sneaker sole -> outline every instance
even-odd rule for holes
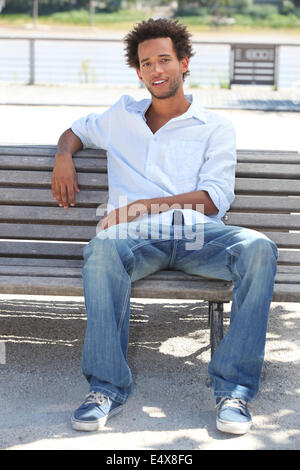
[[[244,434],[248,432],[250,430],[252,423],[251,421],[238,423],[234,422],[222,421],[224,420],[217,419],[216,421],[217,429],[222,432],[236,434]]]
[[[108,419],[112,417],[117,414],[123,410],[123,405],[122,405],[120,406],[119,406],[113,410],[106,416],[96,421],[84,421],[75,419],[73,415],[71,418],[71,424],[73,429],[79,431],[83,431],[90,432],[102,430],[105,425]]]

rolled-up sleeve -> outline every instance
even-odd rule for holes
[[[222,218],[234,200],[235,171],[236,163],[236,145],[235,132],[231,123],[227,123],[218,125],[209,138],[206,149],[204,158],[204,162],[200,170],[197,189],[207,191],[218,210],[217,218]]]
[[[84,148],[94,148],[96,149],[101,148],[107,150],[108,143],[110,134],[110,124],[111,118],[109,110],[101,114],[91,113],[86,116],[74,121],[71,127],[72,130],[81,141]]]

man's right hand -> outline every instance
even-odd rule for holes
[[[66,208],[68,208],[69,204],[74,207],[75,201],[74,191],[78,193],[80,192],[77,181],[77,176],[72,157],[72,153],[57,153],[55,156],[55,162],[52,175],[52,193],[54,197],[58,202],[59,206]]]

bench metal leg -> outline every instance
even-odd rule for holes
[[[223,337],[223,302],[217,302],[209,301],[209,319],[210,333],[211,353],[211,357],[212,357]]]

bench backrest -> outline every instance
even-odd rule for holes
[[[104,151],[87,150],[78,152],[74,158],[81,193],[76,195],[76,206],[66,210],[58,206],[51,193],[51,177],[54,160],[55,146],[0,146],[0,240],[0,265],[19,263],[21,258],[31,263],[42,267],[44,262],[54,266],[82,266],[82,246],[96,235],[96,227],[100,219],[96,209],[107,202],[107,174],[106,155]],[[300,292],[300,157],[298,152],[248,151],[238,151],[238,163],[236,173],[236,198],[225,219],[225,223],[244,226],[261,231],[274,241],[279,248],[279,283],[295,283],[295,289]]]

